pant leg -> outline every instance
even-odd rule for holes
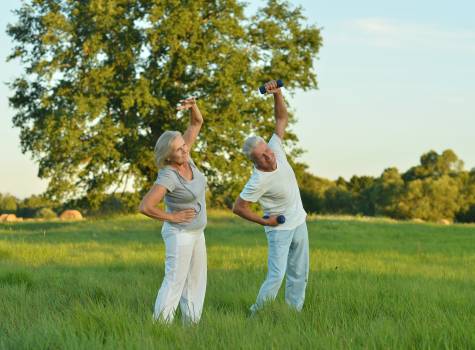
[[[158,293],[155,304],[153,315],[154,319],[161,320],[165,322],[170,322],[173,320],[175,311],[178,305],[188,273],[193,249],[194,238],[189,234],[181,232],[176,232],[166,233],[162,234],[164,239],[166,252],[165,265],[165,274],[164,279]]]
[[[189,322],[196,323],[200,320],[202,312],[206,289],[207,277],[207,258],[204,232],[196,235],[193,251],[190,263],[190,267],[180,301],[180,307],[183,317],[184,322],[189,323]]]
[[[307,283],[309,270],[309,252],[308,233],[306,223],[304,223],[295,229],[292,241],[290,246],[287,265],[287,269],[285,299],[287,303],[299,311],[302,309],[305,297],[305,291]]]
[[[251,306],[251,311],[255,312],[262,307],[265,302],[269,300],[274,300],[280,287],[286,271],[288,253],[292,238],[293,230],[276,230],[267,232],[268,246],[268,272],[266,278],[259,291],[255,304]]]

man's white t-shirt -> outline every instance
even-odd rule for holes
[[[252,174],[239,196],[244,200],[251,202],[259,202],[263,209],[266,215],[284,215],[286,219],[285,223],[273,227],[269,226],[265,226],[265,231],[268,232],[274,230],[290,230],[295,228],[305,222],[306,217],[306,213],[303,207],[297,182],[294,171],[288,162],[283,148],[282,141],[278,135],[274,134],[267,144],[276,155],[277,168],[273,171],[269,172],[260,171],[255,166]]]

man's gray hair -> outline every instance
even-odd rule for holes
[[[253,151],[257,144],[262,143],[260,142],[265,142],[263,138],[259,136],[249,136],[245,141],[243,146],[242,151],[244,154],[248,159],[253,160],[251,156],[252,151]]]

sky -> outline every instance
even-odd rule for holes
[[[353,175],[379,176],[386,167],[396,166],[401,172],[418,163],[421,155],[430,150],[440,152],[451,148],[465,163],[465,169],[475,168],[475,2],[467,0],[441,1],[436,0],[360,1],[344,1],[297,0],[289,2],[294,6],[302,6],[308,23],[320,27],[324,43],[315,62],[319,89],[310,91],[295,91],[291,97],[287,92],[291,108],[299,121],[292,127],[300,140],[300,146],[307,151],[301,158],[315,175],[331,179],[341,176],[348,179]],[[20,198],[43,192],[48,182],[37,177],[38,167],[29,154],[20,153],[19,130],[12,128],[11,120],[14,112],[8,105],[8,98],[12,93],[5,84],[20,74],[21,68],[17,62],[6,63],[5,58],[10,53],[12,44],[5,32],[6,25],[15,21],[10,11],[20,6],[20,0],[1,0],[0,5],[0,57],[2,61],[0,68],[0,193],[10,193]],[[263,1],[248,1],[248,13],[263,5]]]

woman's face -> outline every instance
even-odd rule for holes
[[[170,164],[182,165],[188,161],[189,153],[188,147],[185,142],[182,136],[178,135],[173,141],[171,145],[172,150],[168,158]]]

